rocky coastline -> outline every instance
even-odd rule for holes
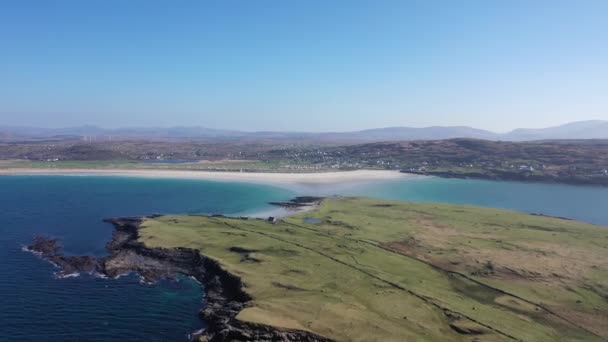
[[[197,250],[185,248],[166,249],[162,248],[150,248],[138,241],[138,233],[142,218],[136,217],[112,218],[104,220],[114,226],[113,237],[107,245],[108,256],[99,258],[88,256],[65,256],[57,239],[40,236],[35,237],[31,245],[27,246],[28,250],[37,253],[60,268],[59,275],[75,273],[96,273],[114,278],[124,274],[135,272],[148,282],[152,282],[165,278],[171,278],[181,275],[191,276],[204,285],[206,292],[206,304],[199,312],[200,318],[207,322],[207,329],[192,334],[192,341],[202,342],[231,341],[256,341],[313,342],[330,341],[325,338],[306,331],[279,329],[274,327],[244,322],[235,318],[239,312],[248,305],[252,298],[243,290],[246,286],[240,278],[224,270],[218,262],[203,255]]]

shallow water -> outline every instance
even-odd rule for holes
[[[312,217],[306,217],[302,219],[305,223],[314,224],[318,224],[322,222],[320,219]]]
[[[101,341],[118,340],[177,341],[186,339],[186,334],[203,327],[196,315],[202,304],[203,294],[200,285],[186,278],[143,286],[137,276],[126,276],[116,280],[85,276],[55,279],[53,266],[33,255],[22,251],[21,246],[29,242],[34,234],[44,233],[61,238],[67,254],[84,254],[103,255],[105,244],[111,236],[112,227],[100,221],[105,217],[143,215],[158,213],[219,213],[228,214],[277,213],[267,202],[287,200],[296,194],[292,191],[269,186],[188,180],[86,176],[1,176],[0,181],[0,290],[0,340],[39,341]],[[461,203],[500,207],[567,217],[608,225],[608,188],[428,178],[344,186],[303,187],[304,194],[347,195],[370,196],[391,199]]]
[[[496,181],[462,179],[416,178],[415,179],[394,181],[357,186],[340,193],[345,195],[368,196],[389,199],[419,201],[429,201],[475,205],[508,209],[570,218],[602,225],[608,225],[608,187],[575,186],[571,185]]]

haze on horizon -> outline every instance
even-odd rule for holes
[[[302,2],[260,1],[143,1],[12,0],[0,2],[0,125],[55,127],[95,125],[111,128],[130,126],[198,126],[236,130],[343,131],[392,126],[464,125],[501,132],[520,127],[549,127],[572,121],[595,119],[608,120],[608,20],[608,2],[599,0],[577,1],[424,1],[310,1]]]

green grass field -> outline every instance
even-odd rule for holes
[[[273,224],[264,220],[198,216],[164,216],[144,220],[139,239],[150,247],[185,247],[197,249],[203,254],[219,261],[224,268],[242,279],[253,300],[237,317],[242,320],[284,328],[307,330],[339,341],[605,341],[608,336],[608,229],[578,222],[501,210],[429,203],[413,203],[354,198],[326,199],[318,209],[288,217]]]

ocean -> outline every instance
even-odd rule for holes
[[[139,276],[131,275],[114,280],[85,276],[56,279],[53,266],[30,253],[23,252],[21,248],[36,234],[44,234],[60,238],[67,254],[80,255],[86,254],[101,255],[105,253],[104,246],[111,236],[112,226],[102,222],[103,217],[144,215],[156,213],[214,213],[237,214],[269,209],[268,201],[286,200],[294,194],[290,191],[267,186],[183,180],[80,176],[1,176],[0,184],[0,341],[187,341],[187,334],[203,326],[197,315],[204,299],[201,286],[192,280],[166,281],[152,285],[140,284]]]
[[[196,314],[205,301],[201,285],[187,278],[163,281],[156,284],[142,284],[135,274],[114,280],[85,275],[57,279],[54,266],[21,249],[36,233],[60,238],[67,255],[103,255],[105,243],[111,238],[112,226],[101,221],[105,217],[146,215],[157,213],[195,213],[241,215],[272,211],[267,202],[285,200],[297,195],[295,191],[272,186],[191,180],[87,176],[0,176],[0,332],[0,341],[103,341],[118,340],[141,341],[187,341],[187,334],[204,326]],[[608,226],[608,188],[430,178],[419,178],[386,182],[376,182],[347,187],[300,188],[301,194],[348,195],[363,195],[391,199],[460,203],[499,207],[572,218]]]

